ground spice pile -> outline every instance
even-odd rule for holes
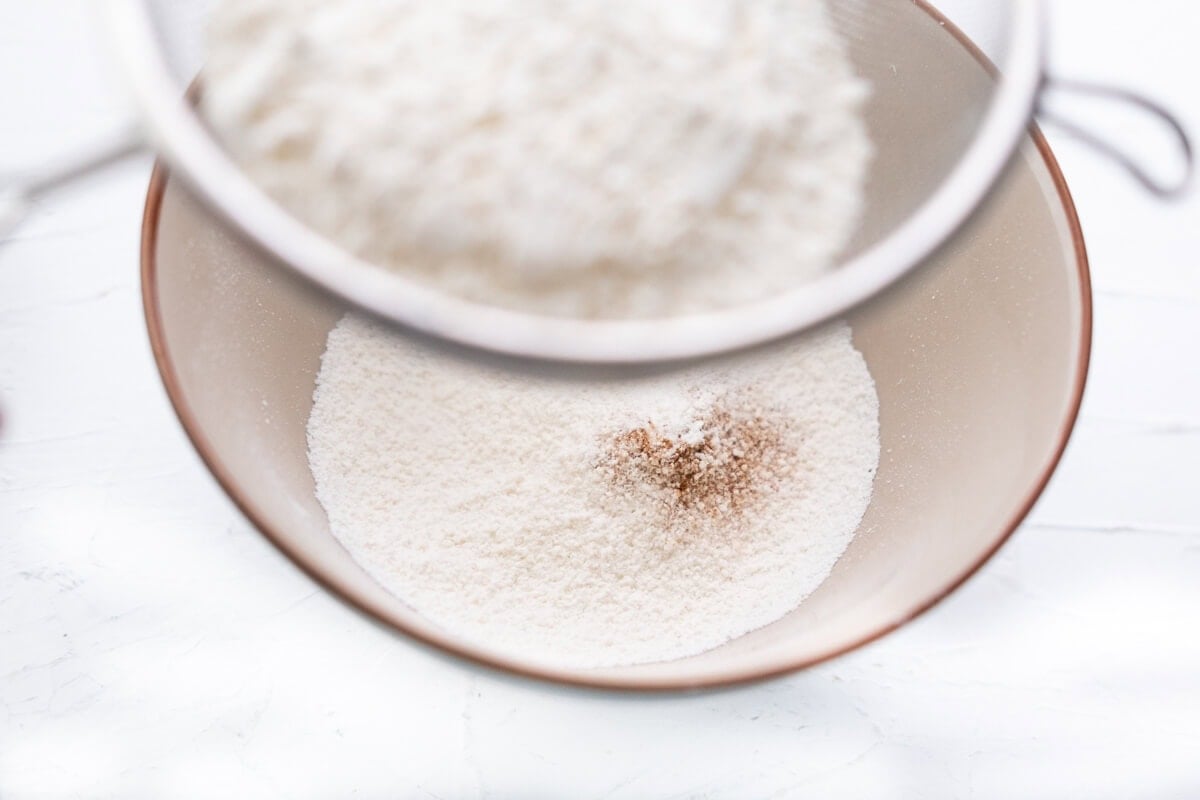
[[[651,423],[611,435],[599,466],[613,488],[622,493],[650,494],[660,503],[669,521],[682,521],[687,518],[736,519],[767,491],[773,489],[794,461],[794,452],[784,444],[783,423],[758,409],[718,403],[697,416],[685,429],[671,434]]]

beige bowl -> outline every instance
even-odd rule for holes
[[[1042,490],[1062,452],[1076,417],[1086,375],[1091,331],[1090,287],[1082,238],[1069,194],[1048,147],[1034,131],[993,196],[954,240],[903,284],[850,315],[857,345],[865,356],[880,394],[882,452],[872,501],[857,536],[826,582],[797,609],[776,623],[699,656],[671,662],[600,670],[564,670],[489,651],[434,626],[374,582],[332,537],[308,468],[305,432],[317,370],[327,334],[344,309],[235,239],[160,170],[151,182],[144,227],[143,290],[150,337],[168,393],[198,451],[225,490],[266,536],[310,575],[351,604],[420,642],[490,667],[570,684],[633,689],[695,688],[755,680],[809,666],[862,645],[899,626],[944,597],[984,563],[1017,527]],[[892,80],[910,80],[912,103],[871,108],[873,130],[918,130],[947,117],[959,96],[975,95],[988,74],[970,48],[934,25],[929,48],[891,53],[886,65]],[[926,165],[898,162],[878,171],[873,197],[904,197]]]

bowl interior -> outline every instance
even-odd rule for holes
[[[882,451],[873,500],[853,543],[822,587],[786,618],[707,653],[673,662],[591,671],[565,671],[479,648],[434,627],[371,580],[333,538],[315,494],[306,454],[306,424],[326,335],[345,309],[235,238],[161,171],[155,175],[148,204],[143,255],[144,290],[151,336],[169,393],[190,435],[217,478],[259,528],[306,570],[355,605],[417,638],[484,662],[543,677],[597,685],[640,687],[687,687],[758,678],[821,660],[879,636],[935,602],[979,566],[1012,531],[1037,496],[1065,444],[1081,394],[1091,332],[1086,266],[1078,226],[1057,169],[1043,142],[1031,139],[1023,146],[990,199],[951,243],[905,281],[850,315],[856,344],[866,357],[880,396]],[[914,104],[875,112],[874,131],[939,117],[938,103],[954,106],[956,92],[977,92],[969,83],[989,80],[985,69],[962,49],[895,55],[922,61],[921,74],[930,74],[929,52],[953,66],[956,75],[932,92],[914,89]],[[903,184],[908,167],[895,165],[895,180]]]

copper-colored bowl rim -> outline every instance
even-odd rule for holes
[[[648,692],[712,689],[741,685],[775,678],[834,659],[874,641],[906,624],[942,601],[987,563],[1017,530],[1039,498],[1060,461],[1075,426],[1087,378],[1091,349],[1093,312],[1089,263],[1076,207],[1060,167],[1042,133],[1031,124],[1029,133],[1050,175],[1065,214],[1075,256],[1080,292],[1080,346],[1070,402],[1056,441],[1053,454],[994,541],[973,563],[944,587],[916,605],[911,611],[850,643],[779,666],[746,670],[718,678],[686,682],[662,678],[619,679],[608,676],[589,676],[586,672],[537,667],[471,650],[450,639],[414,629],[395,619],[384,619],[324,572],[319,562],[298,551],[268,521],[224,465],[188,403],[166,343],[157,290],[157,242],[161,209],[169,175],[161,162],[156,164],[150,180],[142,227],[141,256],[142,297],[150,345],[167,394],[177,416],[193,446],[220,486],[248,519],[281,552],[321,586],[365,617],[407,635],[411,640],[477,666],[525,678],[580,688]],[[946,27],[989,69],[985,56],[960,32],[947,22]]]

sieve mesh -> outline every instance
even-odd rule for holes
[[[715,352],[774,338],[841,313],[893,281],[929,253],[961,222],[995,179],[1028,121],[1040,71],[1040,27],[1036,0],[941,0],[936,9],[920,0],[828,0],[834,24],[845,37],[855,69],[873,87],[865,115],[875,152],[868,176],[865,208],[858,230],[844,252],[840,269],[785,297],[748,307],[745,314],[723,312],[659,323],[552,321],[450,301],[417,290],[394,276],[381,277],[311,262],[318,258],[333,260],[333,250],[282,241],[287,230],[265,213],[249,213],[269,200],[251,197],[253,186],[219,187],[217,174],[233,175],[231,162],[216,170],[216,143],[209,142],[208,167],[193,151],[200,148],[175,142],[186,121],[162,113],[156,142],[185,179],[190,178],[200,194],[255,241],[334,293],[412,327],[465,343],[515,354],[584,361],[645,361]],[[181,97],[203,66],[205,20],[214,0],[108,0],[128,20],[138,15],[154,58],[125,58],[127,70],[137,73],[153,65],[167,80],[141,80],[142,106],[169,92]],[[971,45],[964,44],[947,20],[953,20],[1002,71],[997,79],[980,79]],[[188,136],[203,136],[203,127],[193,118]],[[950,108],[944,100],[948,95],[960,99]]]

